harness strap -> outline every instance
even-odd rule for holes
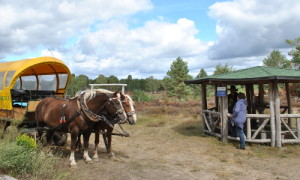
[[[66,123],[65,114],[65,110],[66,104],[63,104],[62,106],[62,110],[61,115],[60,124],[65,123]]]
[[[77,111],[71,116],[71,118],[67,120],[63,123],[61,123],[57,126],[53,128],[48,129],[51,131],[56,131],[64,127],[74,120],[74,119],[81,114],[79,113],[81,112]]]

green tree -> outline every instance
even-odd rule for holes
[[[196,79],[204,77],[207,77],[208,76],[205,70],[203,69],[205,68],[201,68],[197,76],[196,75]]]
[[[224,66],[219,63],[215,68],[214,75],[217,75],[226,73],[231,72],[236,70],[232,67],[228,66],[228,65],[226,62]]]
[[[285,56],[280,53],[281,52],[277,50],[273,50],[270,54],[270,55],[266,56],[268,57],[263,60],[263,61],[264,66],[267,66],[277,68],[288,68],[288,69],[292,67],[291,61],[288,60]]]
[[[198,84],[191,84],[193,85],[189,85],[193,88],[193,95],[197,97],[201,95],[201,86]],[[203,69],[205,68],[201,68],[199,72],[196,76],[195,79],[197,79],[201,78],[206,77],[208,76],[205,70]]]
[[[101,74],[95,79],[95,83],[98,84],[104,84],[108,83],[107,77]]]
[[[160,83],[159,80],[155,79],[153,76],[149,76],[151,77],[146,78],[146,90],[147,92],[151,92],[155,93],[160,87]]]
[[[192,79],[192,78],[189,74],[188,75],[189,71],[187,63],[188,62],[184,62],[179,56],[171,65],[170,69],[167,73],[167,75],[164,79],[164,85],[167,92],[167,95],[170,97],[177,97],[177,99],[180,99],[187,98],[190,93],[190,89],[189,87],[185,85],[184,81],[187,80]]]
[[[132,79],[132,75],[128,75],[127,80],[126,84],[127,82],[127,88],[130,92],[131,91],[133,90],[132,81],[133,77]]]
[[[292,60],[291,60],[293,64],[293,67],[296,69],[300,69],[300,37],[299,37],[294,40],[286,40],[286,43],[290,45],[292,48],[292,50],[288,53],[291,57],[292,55]]]
[[[107,81],[109,82],[107,83],[119,83],[119,79],[115,76],[111,75],[112,76],[109,76]]]

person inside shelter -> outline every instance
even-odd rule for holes
[[[230,90],[230,94],[228,94],[228,113],[232,114],[233,112],[233,108],[237,101],[238,92],[237,94],[238,89],[235,87],[237,86],[231,85],[229,89]]]

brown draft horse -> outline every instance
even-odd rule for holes
[[[95,130],[95,146],[93,158],[94,160],[98,161],[99,158],[98,155],[99,135],[100,131],[104,131],[103,137],[104,143],[107,139],[107,143],[105,143],[107,151],[108,155],[113,158],[115,157],[114,153],[112,151],[111,145],[112,137],[112,133],[114,129],[114,127],[112,126],[110,126],[106,123],[102,121],[100,122],[95,123],[94,132]],[[127,121],[130,125],[134,125],[136,123],[137,119],[137,117],[134,108],[134,103],[129,95],[126,94],[125,96],[126,98],[122,102],[124,109],[127,115]]]
[[[49,132],[47,136],[47,142],[49,143],[51,139],[54,132],[61,130],[68,130],[71,134],[71,145],[70,166],[77,165],[74,154],[79,133],[83,133],[84,145],[84,153],[83,157],[86,162],[90,162],[92,161],[88,154],[89,137],[94,126],[96,122],[102,121],[106,121],[111,124],[122,122],[126,122],[127,116],[123,108],[122,104],[120,100],[123,95],[118,91],[112,94],[95,92],[96,91],[87,91],[89,92],[84,92],[79,96],[69,100],[55,98],[51,97],[43,99],[38,105],[35,112],[36,118],[38,125],[45,124],[50,127]],[[106,117],[106,116],[113,117],[109,122]]]
[[[114,129],[114,127],[102,121],[98,121],[100,122],[95,123],[94,129],[95,135],[95,147],[93,153],[93,159],[97,161],[99,160],[98,152],[99,140],[100,140],[99,137],[100,132],[104,132],[103,137],[103,139],[105,143],[107,152],[110,158],[111,157],[115,157],[114,153],[112,151],[111,145],[112,137],[112,133]],[[125,94],[125,99],[122,100],[122,103],[125,111],[127,115],[127,122],[131,125],[132,125],[136,124],[137,120],[137,116],[134,107],[134,103],[132,99],[129,95]],[[109,93],[111,94],[114,93],[105,89],[97,89],[96,91],[104,93]],[[79,139],[78,145],[79,143],[79,148],[82,146],[79,137],[78,141]]]

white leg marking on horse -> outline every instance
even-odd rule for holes
[[[71,151],[70,158],[70,165],[73,166],[78,164],[75,162],[75,155],[74,151]]]
[[[94,152],[93,159],[93,160],[98,161],[99,161],[98,150],[98,145],[95,145],[95,148],[93,154]]]
[[[112,152],[110,152],[109,155],[110,158],[115,158],[115,154]]]
[[[89,157],[88,152],[88,150],[84,150],[84,154],[83,157],[86,162],[90,162],[93,160]]]

